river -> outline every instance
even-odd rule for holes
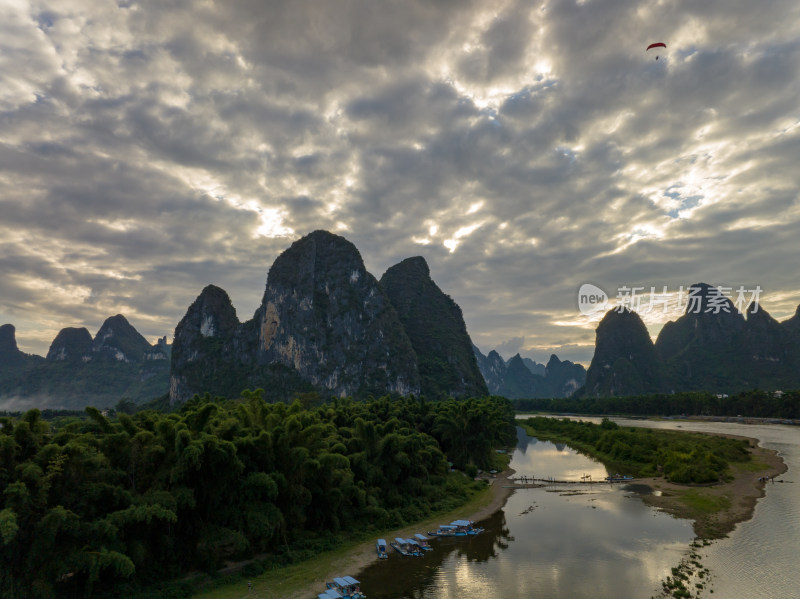
[[[797,426],[781,425],[760,425],[714,422],[617,420],[627,426],[633,425],[741,435],[759,439],[760,446],[777,451],[790,470],[780,478],[787,482],[766,485],[766,496],[758,501],[753,519],[739,524],[727,538],[717,541],[702,551],[704,564],[714,576],[715,597],[729,598],[746,597],[750,599],[795,599],[800,597],[800,569],[797,564],[800,545],[800,479],[796,478],[800,461],[800,430]]]
[[[694,537],[690,521],[673,518],[643,504],[634,485],[606,484],[554,484],[543,488],[515,490],[503,509],[482,523],[485,533],[465,538],[433,539],[433,549],[421,558],[402,557],[390,549],[390,560],[377,561],[357,575],[370,599],[459,599],[477,597],[484,599],[542,598],[645,599],[658,595],[663,581],[686,554]],[[768,485],[766,497],[759,501],[753,520],[739,525],[729,537],[699,549],[703,567],[710,570],[701,595],[722,598],[790,598],[800,596],[800,572],[795,563],[800,542],[800,507],[795,483]],[[601,480],[608,474],[602,465],[566,446],[529,438],[518,428],[518,443],[510,461],[518,476],[552,477],[556,480]],[[790,469],[783,478],[790,481],[798,463],[800,434],[795,426],[624,420],[623,424],[738,434],[759,438],[764,446],[780,452]]]

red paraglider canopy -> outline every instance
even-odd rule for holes
[[[666,48],[666,44],[664,43],[658,42],[660,43],[653,43],[648,46],[646,50],[650,50],[651,48],[660,47]]]

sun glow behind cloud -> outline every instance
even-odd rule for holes
[[[476,230],[484,224],[483,222],[478,222],[470,225],[461,227],[455,231],[451,237],[443,241],[443,245],[448,249],[450,253],[454,252],[462,242],[464,238],[468,237]]]
[[[714,281],[733,269],[778,291],[795,288],[788,273],[800,248],[794,231],[800,220],[797,192],[800,5],[782,0],[764,5],[734,1],[719,15],[684,0],[666,4],[615,2],[475,5],[386,2],[382,11],[365,11],[361,4],[283,3],[275,10],[188,0],[188,4],[4,4],[0,9],[0,100],[4,113],[0,166],[1,238],[8,285],[1,292],[0,318],[20,319],[18,306],[37,306],[48,323],[83,318],[73,301],[61,316],[39,283],[25,288],[25,277],[67,290],[83,274],[93,302],[108,296],[148,318],[151,338],[172,329],[199,288],[213,279],[252,312],[267,262],[288,245],[286,238],[320,228],[344,232],[374,269],[422,250],[434,276],[461,305],[471,334],[493,346],[525,330],[528,347],[592,346],[591,328],[566,326],[565,300],[584,279],[617,286],[627,276],[659,282],[680,267],[686,279]],[[650,60],[632,30],[648,38],[670,31],[665,60]],[[142,289],[163,289],[163,314],[156,315]],[[793,313],[791,293],[780,293],[778,313]]]

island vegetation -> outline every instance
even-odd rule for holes
[[[38,410],[0,419],[0,595],[9,599],[79,597],[185,597],[193,588],[187,573],[215,571],[228,560],[249,560],[247,575],[297,562],[376,531],[399,527],[462,505],[486,486],[473,478],[477,470],[495,467],[496,447],[514,444],[514,412],[507,399],[491,398],[430,402],[420,398],[336,399],[318,406],[265,402],[257,390],[234,400],[196,396],[175,413],[140,411],[132,415],[119,412],[111,419],[90,406],[85,418],[71,417],[47,423]]]
[[[639,477],[663,476],[669,482],[703,484],[723,481],[730,478],[730,463],[744,463],[750,461],[749,444],[747,440],[698,433],[631,427],[622,427],[605,417],[600,424],[585,421],[562,418],[533,417],[523,422],[528,433],[542,440],[561,441],[602,461],[612,471]]]

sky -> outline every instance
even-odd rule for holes
[[[700,281],[723,287],[722,294],[745,295],[780,321],[793,315],[800,300],[800,201],[800,4],[795,0],[556,0],[536,1],[400,0],[176,0],[171,2],[126,0],[0,0],[0,324],[13,323],[20,350],[42,356],[63,327],[86,327],[93,336],[107,317],[122,313],[149,341],[173,336],[176,325],[206,284],[226,289],[242,322],[251,318],[261,299],[270,265],[294,241],[318,228],[336,232],[355,244],[375,278],[404,258],[423,255],[438,286],[460,305],[472,340],[482,350],[546,361],[550,354],[589,365],[601,311],[581,312],[578,290],[587,282],[606,292],[612,306],[623,303],[633,287],[649,306],[650,291],[672,299],[640,312],[654,339],[664,322],[678,318],[680,290]],[[668,48],[645,51],[652,42],[664,42]]]

